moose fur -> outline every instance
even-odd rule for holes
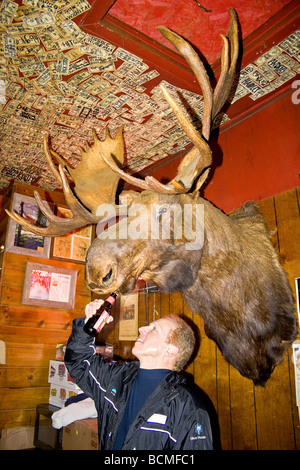
[[[215,341],[223,355],[242,375],[252,380],[255,385],[262,385],[267,381],[275,367],[282,359],[286,349],[296,337],[297,331],[293,295],[286,275],[271,244],[265,220],[255,204],[247,204],[228,219],[232,229],[224,232],[224,244],[217,245],[216,238],[207,236],[207,243],[204,249],[197,280],[184,294],[184,298],[191,309],[203,316],[206,334]],[[210,246],[214,246],[214,254],[210,253]],[[213,243],[209,243],[209,238],[214,238]]]
[[[188,195],[160,196],[145,191],[136,196],[136,200],[147,206],[149,212],[152,204],[163,205],[204,204],[204,246],[198,250],[187,250],[187,240],[138,240],[106,239],[107,233],[95,240],[88,252],[86,262],[86,282],[89,287],[99,293],[117,290],[125,295],[134,289],[138,275],[155,283],[162,292],[180,291],[191,311],[203,317],[206,334],[215,341],[223,355],[242,375],[252,380],[255,385],[263,385],[269,377],[275,367],[282,359],[285,351],[297,335],[297,329],[293,296],[286,274],[279,261],[278,256],[272,244],[266,221],[255,203],[246,204],[233,214],[228,216],[204,199]]]
[[[104,204],[114,208],[119,221],[105,230],[93,241],[86,258],[86,283],[95,293],[107,294],[114,291],[126,294],[134,289],[138,277],[142,276],[147,281],[152,281],[164,292],[180,291],[190,309],[203,318],[207,335],[215,341],[225,358],[243,375],[262,386],[283,357],[287,347],[294,341],[297,331],[293,297],[288,280],[272,244],[265,220],[255,204],[247,204],[229,217],[200,196],[199,191],[206,179],[212,162],[211,150],[208,143],[213,121],[223,106],[231,90],[235,76],[239,45],[237,16],[234,10],[230,9],[230,21],[226,37],[222,35],[223,45],[220,76],[213,91],[203,64],[190,44],[175,33],[162,26],[158,29],[178,50],[188,62],[198,80],[203,93],[202,132],[196,131],[184,112],[165,87],[161,85],[162,93],[175,114],[182,128],[194,145],[184,157],[173,180],[165,186],[150,176],[142,180],[122,172],[125,152],[121,128],[113,139],[108,131],[105,140],[99,140],[94,131],[94,143],[82,152],[81,163],[74,169],[70,168],[62,158],[52,151],[52,155],[60,162],[58,172],[53,162],[46,135],[44,139],[45,155],[53,174],[62,185],[67,202],[72,214],[71,218],[57,218],[43,203],[37,192],[35,196],[39,206],[50,222],[47,228],[33,226],[17,214],[9,214],[14,220],[33,232],[45,236],[59,236],[89,224],[105,224],[109,218],[100,210]],[[121,204],[116,206],[115,195],[120,178],[142,189],[141,193],[130,191],[121,195]],[[183,220],[182,215],[187,206],[192,208],[189,218],[191,226],[180,234],[176,230]],[[140,215],[131,211],[124,217],[122,206],[132,208],[141,203],[142,209]],[[128,224],[136,225],[138,237],[128,237],[125,230]],[[161,232],[159,236],[152,237],[148,229],[157,223]],[[75,183],[74,194],[69,185],[63,167]],[[204,208],[204,218],[199,217],[198,207]],[[163,236],[167,225],[170,230],[169,236]],[[122,202],[126,195],[126,205]]]

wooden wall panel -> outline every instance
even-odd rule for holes
[[[229,364],[225,360],[217,348],[216,363],[216,373],[217,379],[216,384],[217,404],[216,411],[218,416],[218,420],[220,431],[220,436],[223,449],[232,450],[232,437],[231,414],[231,401],[230,378],[230,368]]]
[[[290,283],[295,297],[296,296],[295,287],[295,278],[300,276],[300,220],[299,197],[299,188],[276,196],[274,198],[274,205],[275,209],[278,233],[278,244],[281,261],[288,274]],[[291,387],[291,398],[290,403],[286,403],[286,413],[292,423],[296,423],[294,438],[298,449],[300,448],[300,429],[299,416],[296,407],[294,373],[290,373]],[[293,365],[291,361],[291,350],[286,360],[289,361],[291,371],[293,372]]]
[[[84,315],[84,308],[91,298],[91,294],[84,284],[84,264],[67,262],[63,260],[45,259],[4,252],[1,277],[0,320],[0,340],[4,341],[6,346],[6,364],[0,364],[0,429],[19,426],[34,426],[36,407],[38,403],[48,402],[50,387],[48,383],[49,360],[55,359],[56,343],[66,342],[70,334],[72,321],[75,317]],[[21,304],[22,294],[25,276],[26,262],[33,262],[77,270],[76,296],[74,309],[58,309],[25,305]],[[65,205],[63,194],[39,191],[42,197],[61,205]],[[18,184],[15,188],[15,192],[29,196],[33,196],[33,188],[25,185]],[[8,221],[6,218],[6,225],[2,215],[1,220],[1,236],[4,241]]]
[[[300,425],[295,395],[294,368],[289,351],[282,364],[277,367],[264,388],[254,387],[250,381],[243,377],[226,362],[213,342],[205,336],[203,320],[190,312],[179,293],[164,294],[157,292],[149,294],[139,291],[139,326],[149,323],[155,319],[170,313],[178,314],[193,324],[196,330],[201,336],[201,345],[192,363],[188,366],[186,371],[190,379],[208,395],[218,415],[222,448],[230,450],[245,450],[300,449]],[[0,338],[6,342],[7,365],[0,365],[0,429],[9,427],[34,425],[36,404],[48,399],[49,389],[47,378],[49,360],[54,358],[56,343],[66,341],[70,333],[72,318],[84,315],[84,306],[91,298],[83,283],[82,265],[76,264],[80,281],[74,311],[37,308],[18,304],[15,296],[20,299],[26,257],[18,256],[18,264],[15,260],[15,255],[7,254],[7,268],[4,267],[2,282],[3,286],[0,310]],[[276,229],[272,239],[280,254],[281,260],[288,273],[292,288],[295,294],[294,278],[300,276],[300,238],[299,193],[298,189],[261,201],[260,206],[268,221],[270,231]],[[114,344],[115,354],[123,359],[133,359],[131,350],[134,343],[130,341],[119,341],[119,298],[113,312],[115,322],[106,326],[101,335],[102,340]],[[55,260],[44,260],[43,262],[53,262]]]

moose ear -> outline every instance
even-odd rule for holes
[[[192,271],[191,266],[185,262],[181,260],[173,260],[166,264],[159,272],[155,273],[152,277],[153,281],[157,286],[161,292],[165,292],[165,293],[184,290],[191,286],[194,282],[194,279]]]

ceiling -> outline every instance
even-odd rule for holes
[[[222,45],[220,35],[227,31],[228,23],[228,7],[234,8],[238,13],[242,38],[246,37],[264,23],[291,0],[245,0],[203,0],[199,1],[193,0],[161,0],[157,1],[147,0],[116,0],[110,10],[109,14],[153,39],[173,49],[173,47],[157,30],[157,25],[164,25],[181,35],[199,49],[210,65],[219,58]]]
[[[215,124],[224,128],[254,108],[265,103],[299,76],[300,62],[299,27],[299,7],[296,0],[230,0],[175,0],[31,0],[3,0],[0,9],[0,29],[3,37],[0,60],[0,191],[4,192],[13,182],[21,182],[52,190],[59,186],[47,166],[42,147],[43,134],[49,134],[52,148],[73,167],[80,162],[80,148],[91,142],[93,128],[102,137],[107,126],[113,136],[123,124],[126,147],[126,170],[132,173],[144,174],[185,153],[190,144],[162,96],[158,85],[163,81],[173,94],[179,88],[195,115],[201,119],[202,108],[200,87],[185,61],[155,28],[162,24],[186,38],[199,53],[210,74],[218,75],[220,71],[221,33],[226,33],[229,20],[228,8],[233,7],[238,15],[244,58],[240,61],[235,90],[230,99],[230,103]]]

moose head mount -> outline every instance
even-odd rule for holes
[[[252,380],[255,385],[262,385],[267,381],[275,366],[281,361],[286,350],[296,337],[297,331],[293,297],[288,280],[272,244],[265,219],[255,204],[247,203],[230,217],[199,196],[199,190],[207,178],[212,161],[212,155],[208,142],[213,121],[223,106],[232,88],[238,55],[238,25],[235,11],[230,8],[230,22],[226,37],[222,35],[223,45],[220,77],[213,91],[203,64],[190,44],[175,33],[162,26],[157,28],[179,51],[191,67],[202,89],[203,101],[202,134],[196,131],[185,114],[165,88],[161,86],[164,96],[185,132],[194,145],[182,160],[175,178],[165,186],[149,175],[144,181],[123,172],[124,148],[122,128],[113,139],[107,131],[105,140],[100,141],[94,132],[94,144],[83,151],[80,164],[73,170],[65,161],[48,147],[48,136],[44,137],[44,150],[50,168],[63,187],[66,201],[73,215],[70,219],[54,216],[35,191],[36,202],[50,223],[45,229],[30,224],[16,213],[8,215],[32,232],[45,236],[61,236],[86,225],[108,223],[109,227],[101,232],[89,248],[86,259],[86,283],[91,290],[105,294],[113,291],[126,294],[133,290],[138,277],[154,282],[162,292],[180,291],[189,308],[203,318],[207,335],[215,341],[223,355],[242,375]],[[116,194],[120,177],[143,192],[125,191],[119,196],[120,204],[116,205]],[[75,184],[74,191],[70,188],[66,173],[72,178]],[[59,172],[53,162],[52,155],[59,161]]]

